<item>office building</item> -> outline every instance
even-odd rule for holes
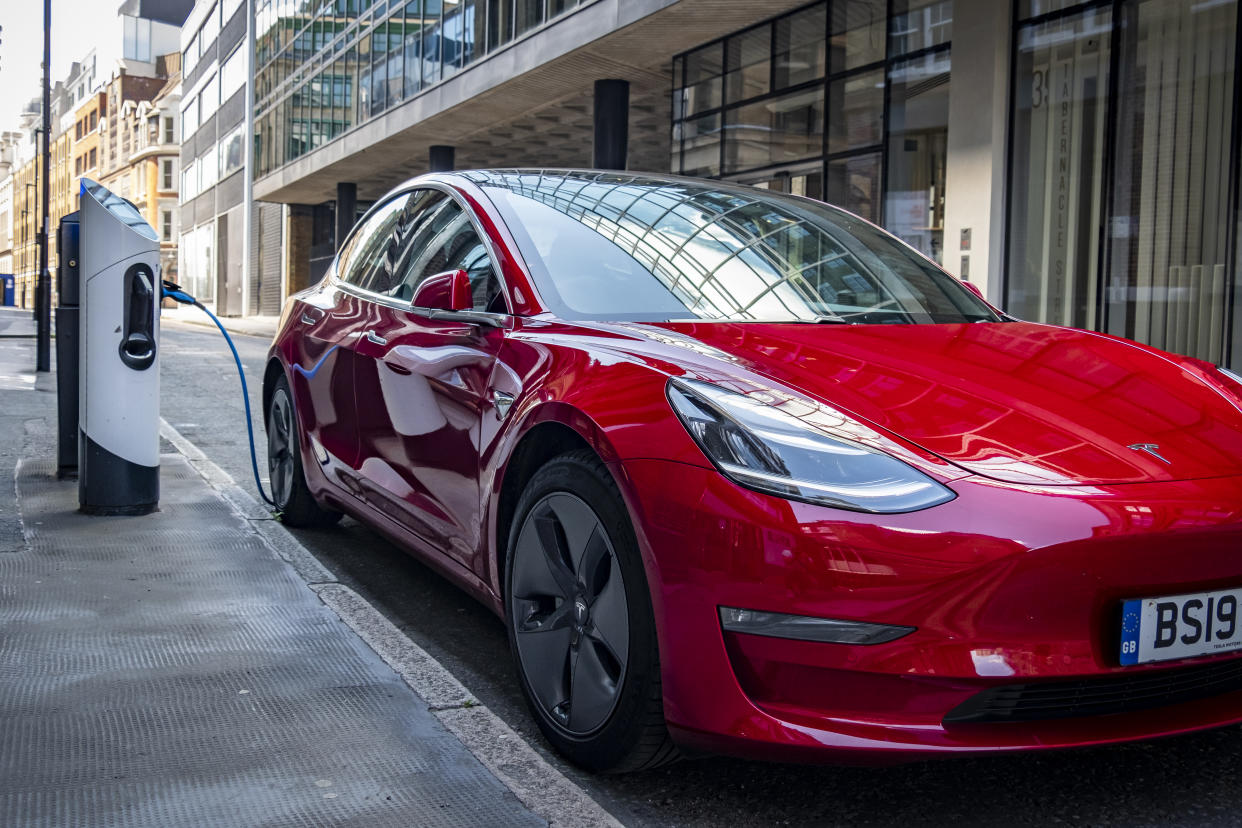
[[[1239,185],[1242,120],[1238,0],[1015,0],[830,0],[752,4],[714,0],[461,0],[274,2],[256,2],[254,194],[262,202],[283,204],[282,221],[256,230],[299,240],[273,259],[284,276],[283,294],[318,277],[356,212],[397,182],[435,166],[586,166],[602,159],[614,166],[717,178],[824,199],[880,223],[1020,317],[1114,333],[1215,362],[1242,366]]]

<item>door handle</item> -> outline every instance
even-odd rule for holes
[[[384,346],[388,344],[388,340],[380,336],[370,329],[364,333],[367,340],[376,345]]]
[[[382,361],[385,366],[394,373],[405,376],[409,376],[413,373],[411,369],[397,362],[384,358]]]

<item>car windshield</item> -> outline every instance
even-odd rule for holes
[[[618,173],[514,170],[473,172],[467,175],[482,187],[504,217],[548,309],[565,319],[636,321],[714,320],[733,321],[861,323],[956,323],[1001,320],[987,305],[955,279],[900,241],[853,215],[827,205],[757,189],[689,179],[647,177]]]

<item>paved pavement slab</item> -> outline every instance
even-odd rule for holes
[[[21,549],[0,554],[0,825],[523,825],[543,825],[433,715],[424,701],[346,626],[178,454],[162,457],[161,510],[146,517],[86,517],[76,512],[76,482],[56,480],[51,459],[22,459],[15,475],[26,537]],[[13,395],[0,392],[0,406]]]
[[[0,336],[5,338],[14,337],[34,337],[36,333],[36,324],[31,310],[11,307],[0,307]]]

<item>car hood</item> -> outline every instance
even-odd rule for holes
[[[698,359],[723,360],[780,382],[849,415],[890,432],[973,473],[1008,482],[1049,485],[1113,484],[1191,479],[1242,474],[1242,397],[1205,363],[1179,358],[1121,339],[1083,331],[1023,322],[928,325],[836,325],[696,322],[640,325],[664,345],[682,345]]]

